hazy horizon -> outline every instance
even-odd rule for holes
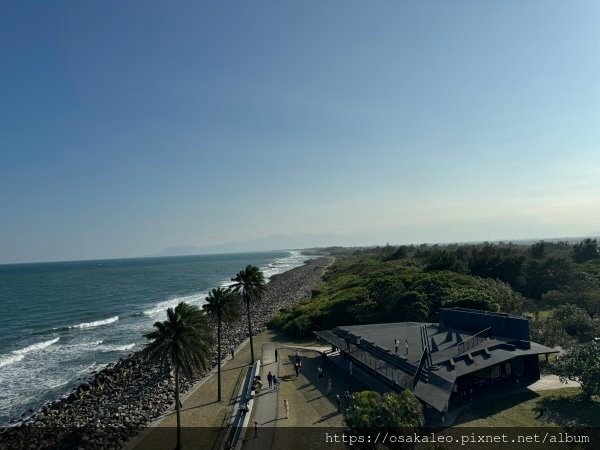
[[[546,236],[507,238],[496,238],[472,240],[424,241],[417,241],[411,242],[407,241],[363,242],[359,243],[348,239],[348,237],[331,235],[312,235],[316,238],[308,241],[314,243],[303,245],[273,246],[268,244],[273,237],[278,240],[290,238],[290,244],[299,243],[293,240],[294,235],[285,236],[281,235],[246,241],[234,241],[201,246],[185,245],[166,248],[158,252],[150,254],[113,256],[101,258],[67,259],[51,260],[0,262],[0,265],[73,262],[154,258],[164,258],[182,256],[203,256],[233,254],[266,253],[276,251],[295,251],[317,249],[325,249],[329,247],[364,248],[389,245],[393,246],[414,245],[452,245],[457,244],[464,245],[477,244],[486,242],[493,243],[510,243],[522,245],[541,241],[550,242],[567,241],[573,243],[589,238],[600,239],[600,232],[578,236]]]
[[[465,242],[589,236],[600,230],[600,84],[600,4],[595,1],[426,2],[251,2],[236,4],[179,1],[176,8],[158,1],[72,4],[62,1],[44,3],[25,1],[0,5],[0,49],[4,62],[0,77],[0,149],[0,263],[150,256],[176,246],[209,247],[288,239],[289,243],[332,240],[347,245],[374,245],[431,242]]]

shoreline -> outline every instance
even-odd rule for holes
[[[12,419],[9,425],[0,436],[0,444],[18,441],[20,447],[44,447],[68,444],[86,447],[99,446],[123,447],[143,429],[160,420],[174,405],[174,383],[171,377],[158,369],[156,365],[145,362],[139,351],[125,356],[89,377],[69,394],[43,406],[28,417]],[[306,261],[303,265],[273,276],[267,284],[265,295],[261,301],[251,306],[253,333],[258,334],[267,328],[267,323],[280,309],[292,306],[309,297],[311,293],[321,282],[321,274],[332,258],[323,255]],[[247,339],[247,324],[243,320],[223,330],[222,351],[226,356],[231,345],[237,350]],[[181,380],[181,397],[184,398],[198,386],[211,376],[216,366],[216,344],[213,350],[213,365],[194,380]]]

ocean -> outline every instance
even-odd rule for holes
[[[0,425],[5,424],[11,419],[67,394],[90,375],[127,354],[142,348],[145,341],[142,334],[151,330],[154,321],[166,319],[165,309],[182,301],[201,306],[209,290],[220,285],[228,285],[232,276],[249,264],[259,265],[267,278],[302,265],[309,258],[294,250],[254,253],[150,258],[0,265]]]

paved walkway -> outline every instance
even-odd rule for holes
[[[273,445],[274,435],[274,428],[276,427],[278,418],[279,392],[275,390],[270,390],[268,385],[267,376],[269,372],[279,378],[279,363],[275,361],[275,345],[270,343],[263,345],[262,350],[261,380],[263,383],[263,387],[256,395],[248,431],[244,439],[243,448],[248,450],[267,449],[271,449]],[[254,422],[258,422],[258,437],[254,437]]]
[[[566,383],[562,383],[557,375],[542,375],[540,379],[536,382],[526,387],[533,391],[538,391],[558,389],[565,388],[580,387],[580,383],[573,381],[569,381]]]

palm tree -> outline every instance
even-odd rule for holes
[[[226,289],[219,287],[210,292],[206,299],[207,303],[203,307],[209,314],[216,318],[217,322],[217,343],[218,395],[218,401],[221,402],[221,334],[222,322],[230,323],[236,321],[241,316],[241,304],[239,295],[235,293],[229,288]]]
[[[261,299],[265,291],[266,287],[263,274],[258,267],[249,264],[245,269],[239,272],[235,277],[230,280],[234,282],[233,287],[234,292],[239,293],[243,296],[246,306],[251,353],[251,363],[254,363],[253,337],[250,314],[250,303]]]
[[[167,321],[154,323],[155,330],[143,336],[152,341],[144,348],[144,354],[147,359],[161,363],[161,369],[169,367],[175,368],[175,393],[177,428],[177,449],[181,449],[179,382],[180,371],[187,379],[192,379],[197,372],[209,368],[210,364],[210,357],[213,341],[212,331],[205,314],[196,306],[181,302],[174,308],[167,308]]]

